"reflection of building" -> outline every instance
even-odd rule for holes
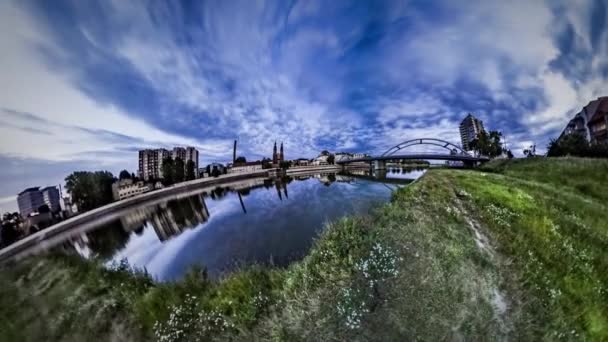
[[[32,187],[25,190],[18,194],[17,202],[18,202],[19,211],[22,217],[26,217],[33,212],[37,212],[38,208],[44,204],[44,200],[42,192],[39,189],[39,187]]]
[[[354,177],[346,175],[336,174],[335,177],[336,177],[336,181],[339,182],[349,183],[353,181],[354,179]]]
[[[265,178],[249,178],[251,179],[247,179],[243,180],[236,184],[232,186],[230,186],[230,189],[237,191],[244,190],[248,190],[264,186]]]
[[[588,104],[578,113],[574,117],[567,125],[561,136],[574,133],[580,134],[592,143],[608,143],[608,96],[604,96],[592,101]]]
[[[123,179],[112,184],[112,190],[113,196],[115,201],[120,200],[138,195],[152,190],[153,186],[150,184],[146,184],[142,181],[134,183],[131,179]]]
[[[480,133],[484,131],[483,122],[475,117],[469,113],[463,120],[460,125],[460,131],[462,147],[466,152],[472,150],[470,143],[477,138]]]
[[[185,198],[171,200],[159,205],[140,208],[132,211],[121,218],[121,223],[126,231],[131,231],[139,229],[147,222],[151,225],[160,241],[164,241],[169,239],[174,236],[178,235],[187,229],[193,228],[207,221],[209,217],[209,213],[203,197],[199,194]]]
[[[163,159],[170,157],[171,153],[165,149],[148,149],[144,150],[140,150],[139,153],[139,170],[138,168],[139,177],[146,181],[155,179],[159,179],[163,178],[162,173],[162,167]]]
[[[278,179],[275,182],[275,186],[277,193],[278,196],[281,201],[283,200],[283,194],[287,200],[288,199],[287,184],[287,182],[283,182],[282,180]],[[283,193],[281,193],[281,190],[283,190]]]
[[[371,173],[369,169],[351,169],[353,170],[348,170],[348,174],[354,175],[365,176],[370,176]]]

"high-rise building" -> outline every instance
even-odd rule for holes
[[[187,161],[190,160],[194,163],[194,170],[198,170],[199,162],[199,153],[197,149],[193,147],[174,147],[171,151],[164,149],[148,149],[139,151],[139,177],[145,180],[145,181],[163,178],[162,171],[162,164],[164,159],[170,157],[174,159],[179,158],[183,160],[186,168]]]
[[[174,147],[172,151],[172,157],[174,160],[178,158],[180,158],[185,164],[186,158],[186,149],[182,147]]]
[[[171,152],[165,149],[147,149],[139,151],[139,177],[147,181],[157,179],[163,179],[162,170],[162,163],[165,158],[171,157]]]
[[[608,143],[608,96],[604,96],[590,102],[578,113],[574,117],[567,125],[561,135],[560,138],[566,135],[574,133],[582,135],[591,143]]]
[[[43,198],[45,204],[47,204],[52,213],[56,213],[61,211],[60,198],[60,194],[58,188],[55,186],[49,186],[41,190]]]
[[[39,187],[32,187],[25,190],[18,194],[17,202],[18,202],[19,211],[22,217],[26,217],[30,214],[37,211],[39,207],[45,204],[42,192],[39,189]]]
[[[462,148],[467,151],[472,150],[470,143],[477,138],[480,133],[485,131],[483,126],[483,122],[475,117],[470,113],[463,119],[460,125],[460,137],[461,135]]]
[[[186,168],[187,166],[187,161],[191,160],[194,164],[194,170],[198,170],[199,166],[199,153],[197,149],[193,147],[186,147],[185,151],[186,151],[184,160]],[[195,172],[195,177],[198,173],[199,172]]]

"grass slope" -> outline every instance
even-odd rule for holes
[[[354,341],[419,340],[608,340],[608,254],[608,211],[606,207],[607,161],[576,159],[540,159],[492,162],[483,171],[431,170],[419,181],[394,193],[392,201],[364,217],[348,217],[331,224],[317,241],[307,257],[286,269],[272,270],[253,267],[214,282],[207,280],[202,271],[195,269],[181,282],[156,284],[146,275],[123,264],[109,270],[97,264],[63,256],[38,257],[3,269],[0,284],[0,338],[9,341],[61,340],[164,341],[242,340],[305,341],[350,340]]]

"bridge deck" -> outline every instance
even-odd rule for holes
[[[336,164],[346,164],[356,162],[371,162],[376,161],[399,160],[435,160],[458,161],[482,162],[489,161],[489,158],[485,157],[476,157],[468,155],[437,154],[405,154],[403,155],[397,155],[379,156],[337,161]]]

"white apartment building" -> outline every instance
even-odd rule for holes
[[[150,180],[159,179],[163,179],[162,172],[162,165],[163,159],[167,158],[172,156],[171,152],[165,149],[146,149],[139,151],[139,166],[138,173],[140,178],[146,181]]]
[[[113,196],[115,201],[120,200],[138,195],[152,190],[152,185],[147,185],[142,181],[134,183],[131,179],[123,179],[112,184],[112,188]]]
[[[232,167],[228,168],[228,173],[240,173],[253,172],[258,171],[263,169],[263,165],[262,162],[256,161],[257,162],[238,163],[240,164],[232,165]]]

